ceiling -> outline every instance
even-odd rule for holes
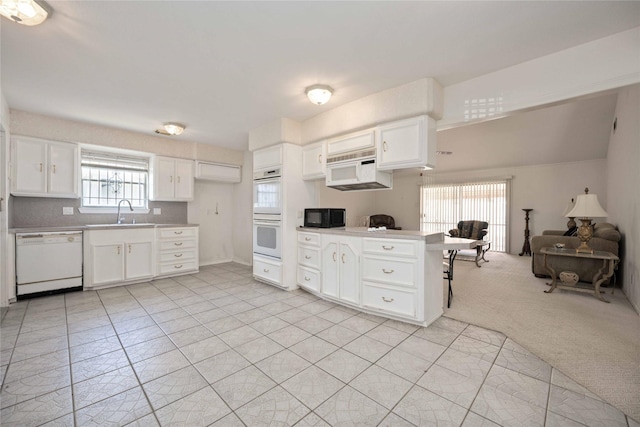
[[[185,123],[188,129],[176,139],[247,150],[249,131],[284,116],[301,121],[339,105],[425,77],[433,77],[446,86],[640,25],[640,2],[595,1],[591,2],[522,1],[514,2],[435,2],[306,2],[130,1],[50,1],[54,14],[40,26],[26,27],[1,18],[1,89],[10,108],[148,134],[169,120]],[[336,91],[329,104],[317,107],[304,98],[304,87],[318,83],[331,85]]]

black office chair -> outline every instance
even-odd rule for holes
[[[448,279],[448,302],[447,306],[449,309],[453,296],[451,282],[453,279],[453,267],[455,258],[457,254],[457,250],[449,250],[448,261],[443,261],[443,268],[444,266],[443,272],[444,276],[443,279]]]

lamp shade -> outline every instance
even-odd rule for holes
[[[575,202],[573,201],[576,200],[572,198],[571,201],[568,202],[562,215],[566,217],[568,217],[568,213],[572,211],[575,206]]]
[[[588,189],[585,189],[585,194],[578,195],[576,201],[574,208],[572,210],[565,214],[565,217],[586,218],[606,217],[609,216],[599,203],[596,194],[588,194]]]

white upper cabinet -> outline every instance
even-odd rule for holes
[[[157,156],[153,160],[151,171],[151,187],[152,189],[150,199],[158,201],[189,201],[194,199],[194,162],[191,160],[180,159]]]
[[[272,168],[276,168],[282,166],[283,161],[282,144],[279,144],[275,146],[257,150],[253,152],[253,171],[259,171],[265,169]]]
[[[359,150],[363,150],[369,148],[374,148],[375,144],[375,129],[373,128],[355,132],[331,139],[327,141],[327,154],[332,155]]]
[[[311,180],[326,177],[326,144],[324,141],[303,147],[302,152],[302,157],[303,179],[306,180]]]
[[[79,198],[79,170],[80,166],[79,149],[76,144],[43,140],[35,138],[16,136],[13,140],[13,169],[12,194],[16,196]]]
[[[417,167],[423,167],[434,168],[436,153],[436,125],[435,120],[427,116],[420,116],[414,118],[397,121],[381,125],[376,128],[377,138],[377,166],[379,170],[388,170]]]

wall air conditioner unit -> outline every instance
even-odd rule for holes
[[[215,181],[219,182],[236,183],[241,182],[241,167],[234,165],[219,164],[200,161],[196,161],[196,171],[195,178],[201,180]]]

